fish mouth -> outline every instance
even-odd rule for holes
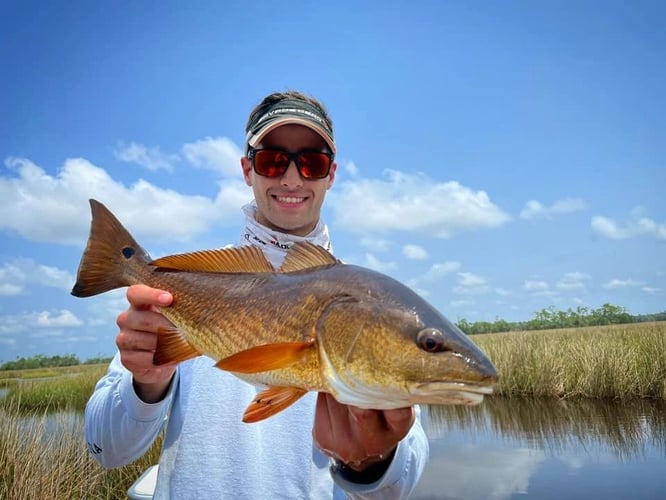
[[[437,381],[418,384],[411,392],[416,399],[422,399],[429,404],[436,404],[475,405],[481,403],[485,395],[491,395],[494,391],[493,385],[482,385],[458,382]]]

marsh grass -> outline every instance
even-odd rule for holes
[[[162,438],[158,439],[149,451],[142,458],[127,466],[111,470],[103,470],[90,455],[84,442],[83,420],[82,412],[96,382],[106,369],[105,365],[93,366],[81,366],[59,369],[50,378],[25,376],[25,373],[16,373],[12,383],[6,386],[10,391],[0,402],[0,499],[15,500],[31,498],[68,499],[109,499],[126,498],[126,490],[146,468],[158,461]]]
[[[496,391],[504,397],[524,396],[580,397],[610,399],[649,398],[666,399],[666,322],[658,322],[569,329],[478,335],[471,337],[488,355],[500,373],[500,381]]]
[[[76,366],[45,368],[29,369],[11,370],[4,370],[0,371],[0,380],[15,379],[31,379],[55,377],[74,372],[86,371],[94,367],[98,370],[101,365],[78,365]]]
[[[83,410],[86,402],[92,393],[95,385],[106,369],[106,365],[79,365],[81,366],[44,370],[21,370],[14,373],[14,379],[4,378],[5,385],[9,390],[8,394],[0,401],[0,407],[11,413],[17,412],[22,414],[63,410]]]
[[[72,367],[0,373],[0,386],[8,390],[6,396],[0,399],[0,499],[14,500],[30,498],[77,499],[107,499],[126,498],[126,491],[135,479],[149,466],[158,462],[162,439],[158,439],[149,452],[133,464],[113,470],[103,470],[89,454],[84,443],[82,411],[95,385],[106,369],[106,365],[81,365]],[[516,397],[554,396],[561,399],[574,397],[626,399],[637,398],[666,398],[666,322],[658,323],[500,334],[476,335],[472,338],[491,358],[501,375],[498,391],[501,396]]]
[[[133,464],[115,470],[104,470],[94,460],[87,451],[83,438],[83,420],[80,414],[70,412],[54,414],[50,413],[37,414],[30,417],[20,417],[18,410],[8,413],[0,412],[0,498],[10,500],[34,498],[65,499],[109,499],[126,498],[126,491],[135,479],[150,465],[157,462],[161,443],[157,441],[146,455]]]

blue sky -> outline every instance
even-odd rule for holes
[[[452,320],[527,320],[542,308],[596,308],[607,302],[626,307],[632,315],[666,310],[666,5],[661,1],[347,2],[41,2],[3,1],[0,10],[0,361],[38,354],[110,355],[115,351],[116,315],[125,308],[123,290],[84,300],[69,295],[89,227],[89,197],[105,202],[153,256],[227,245],[239,240],[240,208],[252,195],[242,181],[239,163],[247,115],[263,96],[275,90],[298,89],[321,98],[333,117],[338,147],[338,175],[322,213],[332,233],[335,253],[345,261],[378,269],[413,287]]]

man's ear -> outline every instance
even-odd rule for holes
[[[335,162],[331,165],[328,178],[327,189],[331,188],[334,182],[336,174],[337,164]]]
[[[240,160],[242,170],[245,181],[248,186],[252,186],[252,163],[247,157],[243,156]]]

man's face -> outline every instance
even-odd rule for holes
[[[300,236],[305,236],[313,230],[319,220],[321,207],[327,190],[332,186],[335,176],[336,164],[332,163],[330,173],[326,178],[317,180],[308,180],[301,177],[293,161],[282,176],[271,178],[258,175],[253,169],[251,161],[244,156],[241,161],[245,181],[253,190],[258,209],[257,218],[258,222],[270,228]],[[291,152],[298,152],[304,150],[327,150],[324,140],[317,133],[302,125],[288,124],[279,127],[269,133],[256,148],[276,148]]]

